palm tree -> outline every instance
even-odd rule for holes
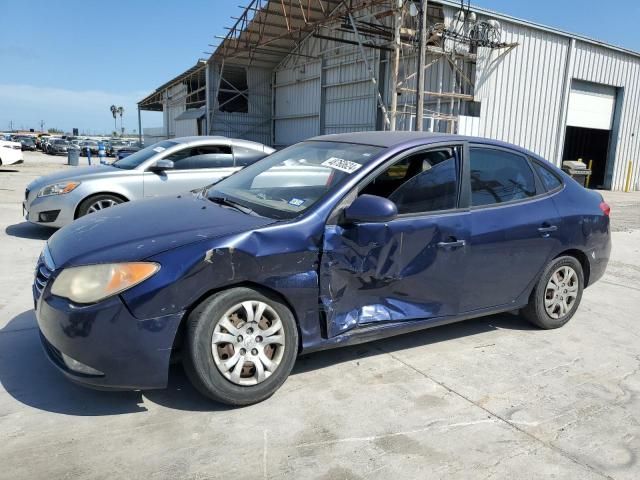
[[[124,111],[124,109],[122,106],[118,106],[120,107],[117,107],[117,113],[119,114],[121,122],[121,134],[125,133],[124,132],[123,123],[123,119],[122,119]]]
[[[114,119],[114,129],[118,130],[117,129],[116,116],[117,118],[118,109],[115,105],[111,105],[110,110]]]

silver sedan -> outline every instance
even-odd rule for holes
[[[149,197],[178,194],[211,184],[272,153],[274,149],[258,143],[223,137],[208,137],[198,136],[172,139],[159,142],[111,164],[72,169],[38,178],[27,186],[23,203],[23,212],[28,222],[54,227],[61,227],[84,215],[125,202]]]

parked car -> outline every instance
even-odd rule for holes
[[[223,178],[273,152],[271,148],[258,143],[221,137],[200,137],[178,138],[157,143],[109,165],[77,168],[41,177],[28,185],[23,206],[25,217],[28,221],[54,227],[61,227],[82,216],[128,201],[151,197],[187,192]]]
[[[50,153],[51,145],[52,147],[53,142],[60,140],[62,139],[58,137],[47,137],[44,142],[43,152],[46,153]]]
[[[488,314],[521,309],[525,317],[544,330],[563,326],[575,315],[584,290],[604,274],[610,251],[609,208],[599,193],[585,189],[560,170],[525,149],[492,140],[410,132],[365,132],[318,137],[275,153],[225,179],[198,196],[181,195],[132,203],[82,218],[51,236],[38,263],[33,293],[42,341],[51,361],[73,381],[98,388],[145,389],[165,387],[172,350],[179,349],[189,378],[202,393],[217,401],[239,406],[266,399],[284,383],[299,354],[362,342]]]
[[[59,139],[55,139],[48,143],[47,153],[51,155],[67,155],[68,149],[71,144],[67,140]]]
[[[44,151],[44,148],[45,142],[48,137],[48,135],[44,134],[40,134],[36,139],[36,148]]]
[[[117,154],[120,149],[125,148],[129,146],[128,142],[123,141],[119,140],[110,140],[106,146],[106,155],[110,157],[117,157]]]
[[[31,137],[24,137],[20,139],[21,147],[22,151],[35,151],[36,149],[35,140]]]
[[[115,155],[119,159],[124,158],[144,148],[143,144],[139,142],[134,142],[126,146],[119,148]]]
[[[80,155],[83,156],[87,156],[87,150],[88,148],[92,156],[93,155],[98,155],[98,142],[91,140],[87,140],[80,144],[81,148]]]
[[[18,142],[4,140],[0,140],[0,166],[3,166],[15,164],[23,162],[22,145]]]

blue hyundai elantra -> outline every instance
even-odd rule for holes
[[[38,262],[33,290],[41,340],[51,361],[72,380],[89,386],[111,389],[150,389],[166,387],[171,358],[181,358],[189,378],[201,392],[216,401],[244,406],[270,397],[287,378],[299,354],[366,341],[499,312],[518,310],[535,325],[547,329],[563,326],[575,314],[585,288],[603,276],[610,253],[609,208],[599,193],[587,190],[551,164],[528,151],[501,142],[478,138],[406,132],[364,132],[317,137],[286,148],[199,192],[126,204],[83,217],[52,235]]]

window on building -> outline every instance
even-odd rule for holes
[[[245,67],[237,66],[229,66],[225,65],[221,75],[220,86],[217,97],[218,101],[218,109],[222,112],[233,112],[248,113],[248,93],[247,71]]]
[[[477,206],[501,203],[528,198],[536,195],[534,175],[527,160],[519,155],[501,150],[484,148],[470,148],[470,169],[472,205]]]
[[[359,193],[364,194],[371,194],[385,197],[394,202],[400,214],[411,214],[444,210],[456,208],[456,203],[458,186],[457,163],[459,149],[455,147],[422,152],[410,155],[396,162],[380,174]]]

